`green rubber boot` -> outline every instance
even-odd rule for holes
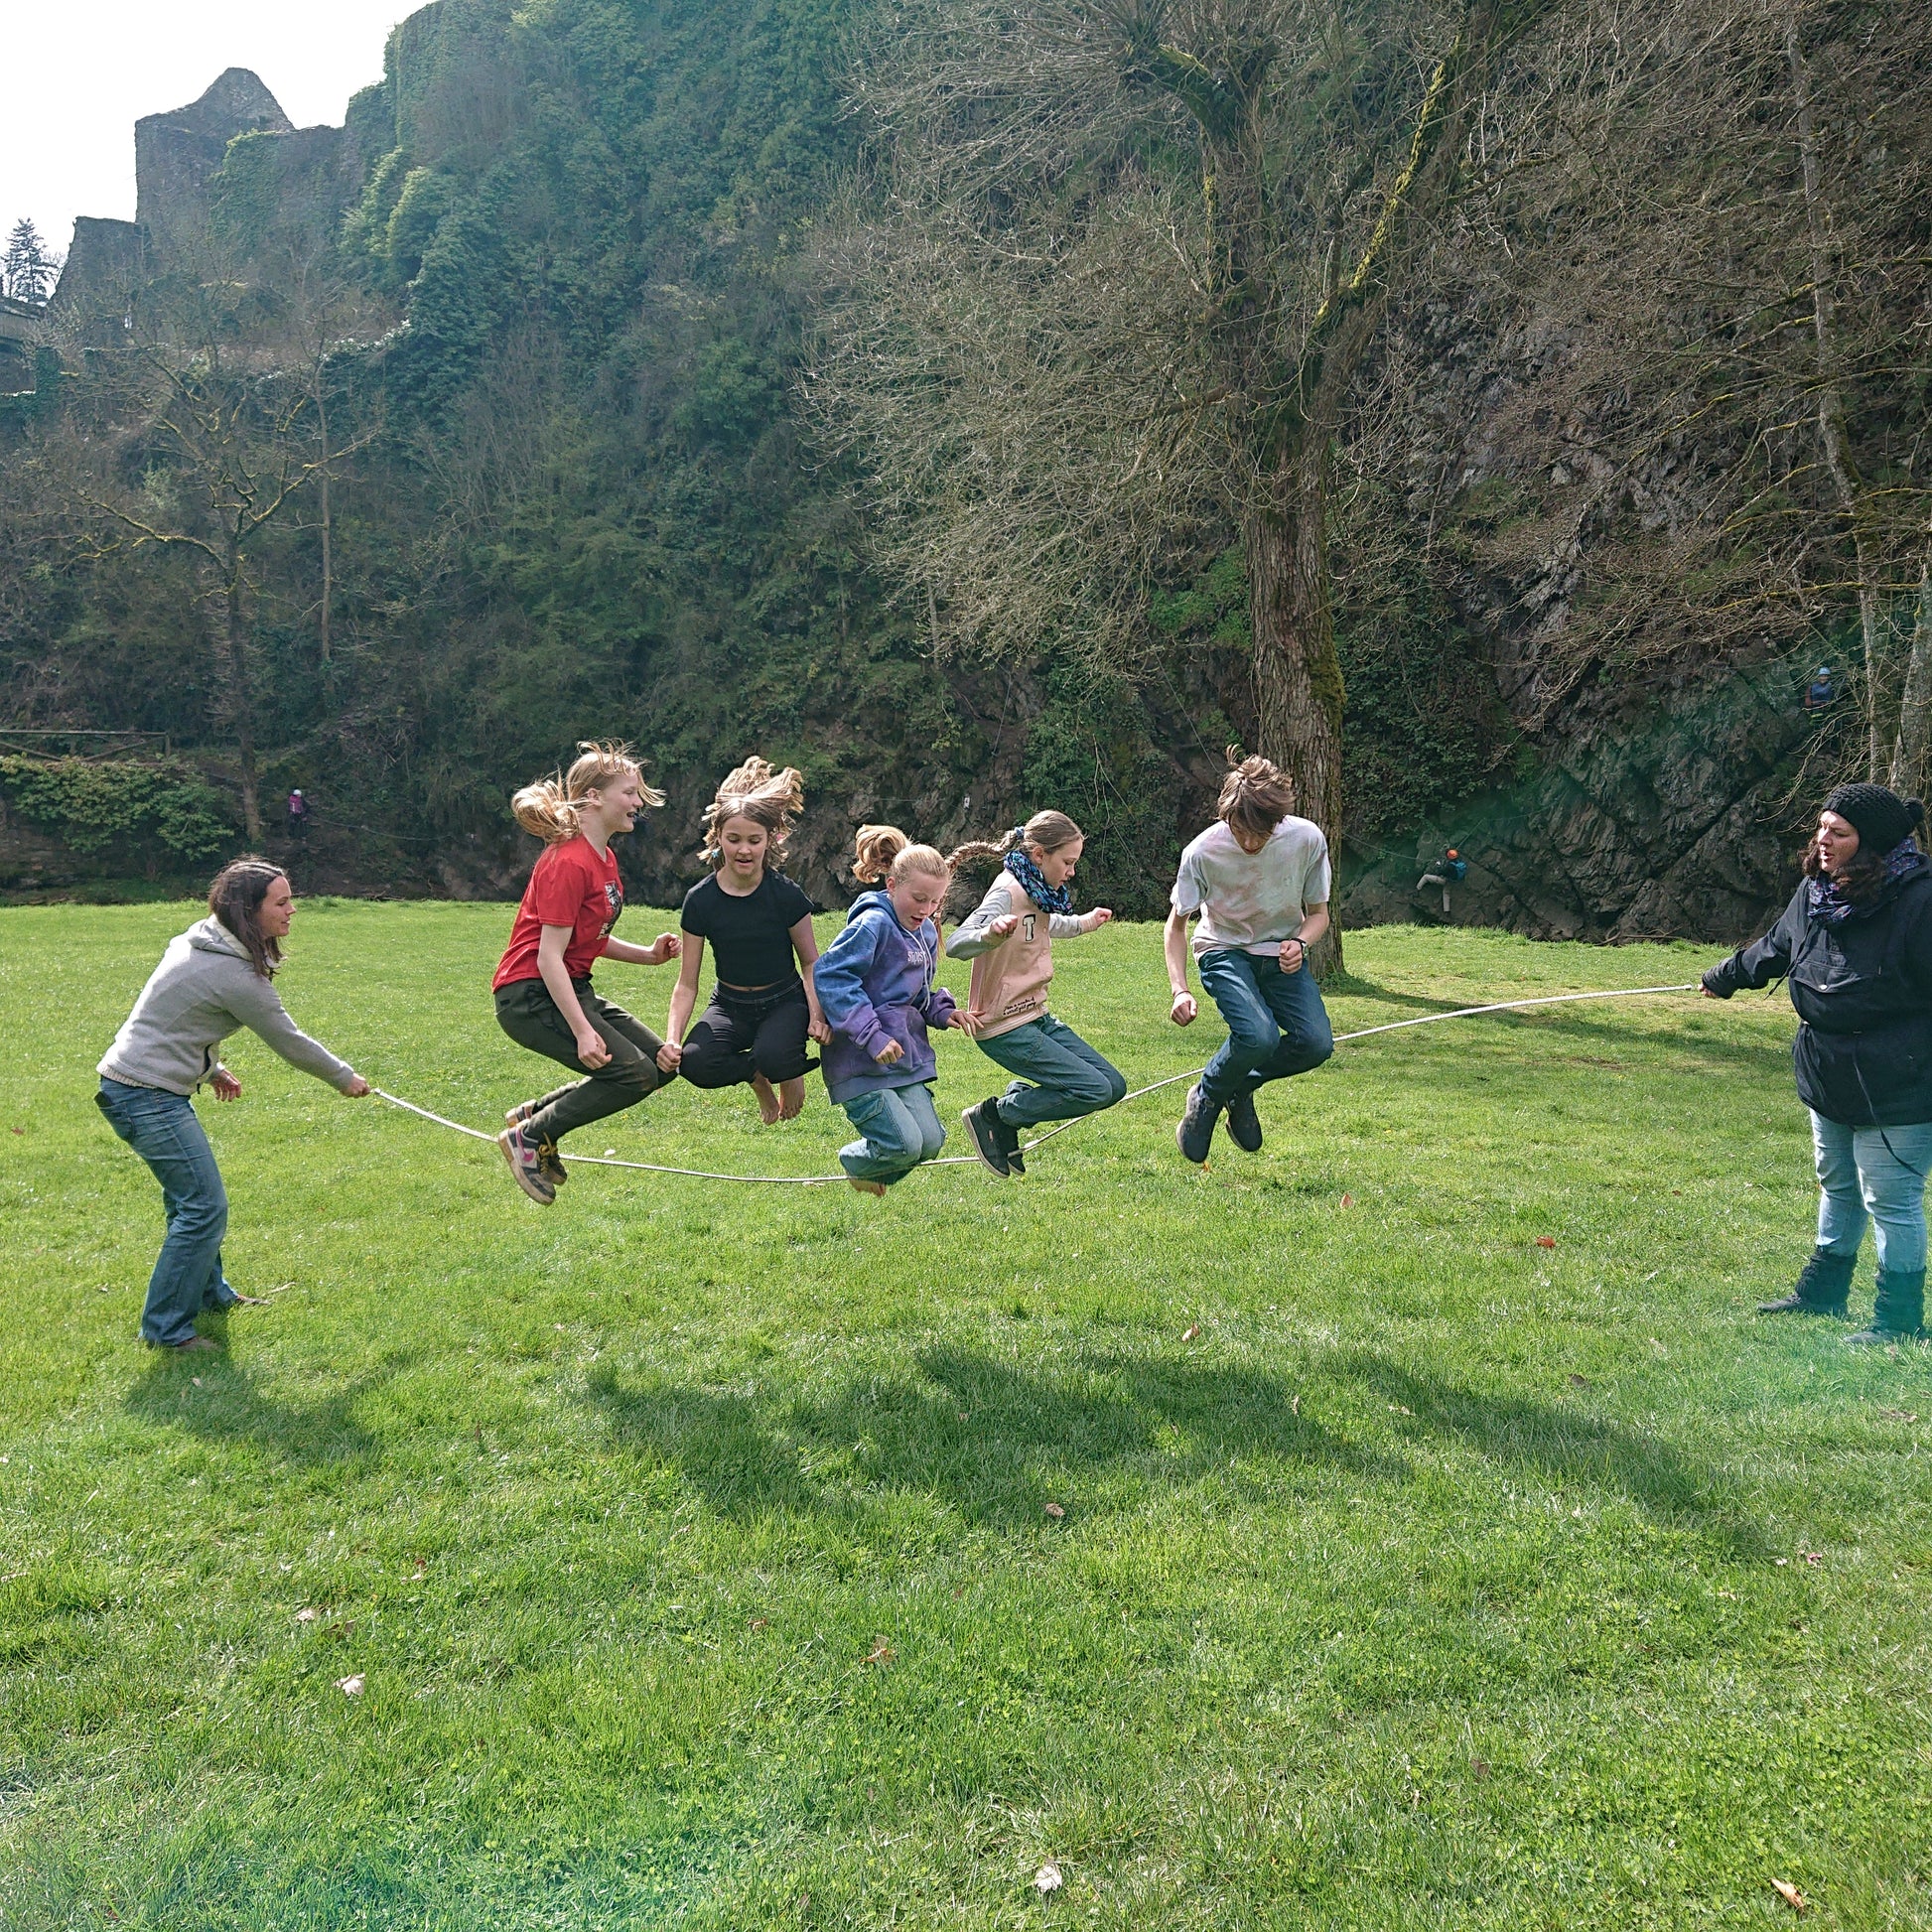
[[[1872,1318],[1866,1328],[1847,1337],[1848,1343],[1867,1345],[1891,1343],[1921,1335],[1923,1327],[1924,1269],[1909,1274],[1878,1272]]]
[[[1756,1311],[1761,1314],[1806,1313],[1844,1317],[1847,1312],[1850,1287],[1857,1256],[1843,1257],[1824,1249],[1816,1249],[1806,1264],[1790,1294],[1780,1299],[1759,1304]]]

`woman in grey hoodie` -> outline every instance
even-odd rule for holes
[[[247,1302],[225,1282],[219,1252],[227,1221],[227,1202],[217,1164],[190,1097],[207,1081],[221,1102],[239,1097],[241,1084],[215,1056],[219,1042],[246,1026],[289,1062],[355,1098],[369,1093],[368,1082],[294,1025],[271,985],[294,909],[287,877],[259,858],[242,858],[227,865],[211,885],[208,916],[172,941],[101,1062],[97,1103],[116,1134],[146,1162],[162,1186],[168,1233],[150,1281],[140,1333],[150,1345],[192,1349],[215,1346],[193,1327],[200,1311]]]

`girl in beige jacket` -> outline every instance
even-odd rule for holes
[[[962,1116],[981,1162],[997,1175],[1024,1173],[1022,1134],[1040,1123],[1083,1117],[1115,1104],[1126,1094],[1126,1080],[1112,1064],[1047,1010],[1052,940],[1089,934],[1113,916],[1104,906],[1075,916],[1069,888],[1085,842],[1079,827],[1063,813],[1043,810],[999,842],[973,841],[953,852],[948,863],[989,855],[1001,859],[1001,870],[979,905],[947,942],[947,955],[973,962],[968,1005],[973,1035],[986,1054],[1015,1077],[1005,1092],[966,1109]]]

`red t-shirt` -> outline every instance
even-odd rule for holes
[[[536,862],[519,906],[509,941],[492,981],[492,990],[523,980],[539,979],[538,950],[543,926],[568,926],[573,930],[564,955],[567,974],[574,981],[587,979],[624,905],[618,860],[608,848],[601,858],[587,837],[580,834],[546,849]]]

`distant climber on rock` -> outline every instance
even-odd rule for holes
[[[1829,708],[1835,701],[1837,694],[1833,668],[1828,664],[1821,664],[1812,673],[1804,693],[1803,708],[1808,712],[1818,712]]]
[[[1432,861],[1417,883],[1418,892],[1430,887],[1440,887],[1442,891],[1442,906],[1446,916],[1449,911],[1449,888],[1466,877],[1467,865],[1454,847],[1448,847],[1439,859]]]

